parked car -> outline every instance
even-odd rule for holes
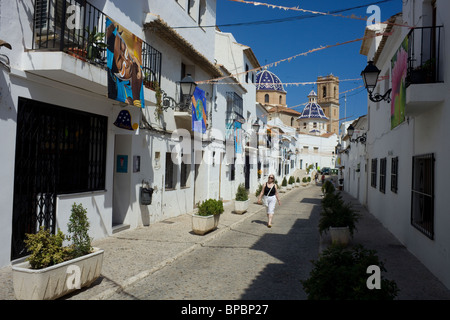
[[[325,167],[321,169],[321,173],[327,175],[331,174],[330,173],[330,169],[329,167]]]

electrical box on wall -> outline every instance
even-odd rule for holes
[[[152,201],[152,196],[154,189],[152,188],[147,188],[141,187],[140,190],[140,204],[143,205],[151,205]]]

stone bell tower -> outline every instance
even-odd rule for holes
[[[326,116],[329,120],[327,127],[327,131],[339,134],[339,111],[340,107],[339,100],[339,79],[331,74],[323,77],[317,77],[317,102],[322,108]]]

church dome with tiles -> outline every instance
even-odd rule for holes
[[[273,73],[265,68],[261,71],[257,73],[256,78],[256,88],[257,90],[268,91],[278,91],[285,92],[284,88],[281,81],[278,76]]]
[[[312,135],[321,135],[327,132],[327,126],[329,119],[325,114],[321,106],[317,102],[317,94],[312,90],[308,96],[309,100],[303,111],[301,116],[298,119],[300,123],[300,132]]]

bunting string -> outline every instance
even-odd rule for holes
[[[247,4],[253,4],[254,6],[258,6],[262,5],[274,9],[279,9],[287,11],[289,10],[293,11],[297,11],[314,14],[326,16],[331,16],[359,20],[367,22],[368,18],[354,15],[355,14],[349,15],[345,15],[333,13],[323,12],[304,9],[298,7],[288,7],[259,2],[254,1],[238,0],[228,0],[230,1],[242,3]],[[382,24],[387,24],[410,28],[411,29],[415,27],[403,24],[398,24],[391,22],[386,21]]]
[[[222,80],[240,76],[252,72],[257,72],[265,68],[275,67],[284,62],[288,62],[301,56],[306,56],[309,54],[323,50],[344,45],[352,43],[361,41],[367,39],[374,38],[379,36],[383,36],[387,35],[388,36],[392,35],[393,31],[386,33],[382,32],[372,35],[359,38],[331,45],[321,46],[295,55],[288,58],[283,59],[258,67],[245,71],[229,75],[207,80],[196,81],[197,84],[207,84],[216,83]]]

